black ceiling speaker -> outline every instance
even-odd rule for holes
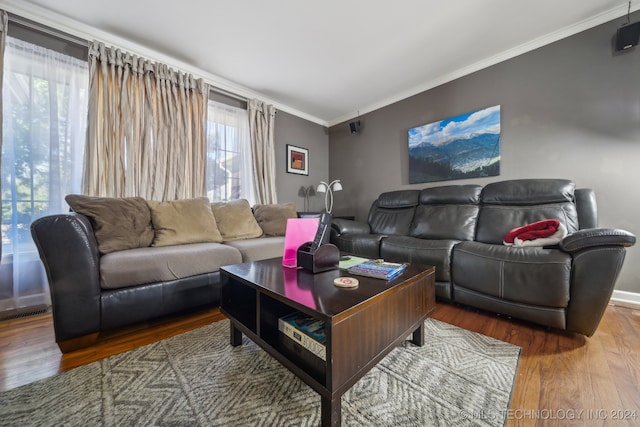
[[[354,134],[355,134],[359,133],[360,129],[360,120],[357,120],[349,123],[351,133]]]
[[[621,51],[635,46],[638,44],[640,37],[640,21],[634,23],[628,24],[621,27],[617,30],[615,41],[615,51]]]

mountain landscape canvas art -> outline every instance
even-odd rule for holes
[[[418,183],[492,176],[498,176],[500,172],[500,106],[498,105],[410,129],[408,133],[409,159],[409,183]]]

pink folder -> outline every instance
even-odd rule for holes
[[[314,299],[312,290],[302,288],[298,283],[298,270],[296,269],[283,267],[284,288],[285,294],[288,298],[313,309],[317,307]]]
[[[304,243],[313,241],[319,224],[319,218],[289,218],[287,222],[285,234],[285,239],[282,266],[296,268],[297,266],[297,249]]]

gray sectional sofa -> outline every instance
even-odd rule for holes
[[[63,353],[91,345],[101,332],[175,313],[220,305],[220,266],[282,256],[286,219],[297,216],[294,204],[255,206],[253,211],[245,200],[210,205],[206,198],[159,203],[136,198],[109,199],[80,196],[66,196],[74,213],[46,216],[35,221],[30,229],[47,273],[50,289],[56,341]]]
[[[526,179],[497,182],[482,187],[477,185],[444,186],[417,190],[404,190],[381,193],[371,206],[366,223],[341,219],[333,219],[331,241],[342,251],[373,258],[404,262],[416,262],[436,266],[436,292],[439,299],[455,302],[530,321],[542,325],[590,336],[595,332],[610,298],[624,259],[626,248],[635,244],[635,236],[624,230],[597,227],[597,210],[594,192],[588,189],[576,189],[572,181],[560,179]],[[546,219],[558,219],[568,234],[554,246],[513,246],[504,244],[505,235],[512,229]]]

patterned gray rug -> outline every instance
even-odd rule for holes
[[[229,322],[226,320],[21,387],[0,394],[0,426],[51,425],[86,426],[180,425],[197,426],[315,426],[320,424],[320,398],[316,393],[245,337],[242,346],[234,348],[229,345]],[[342,397],[343,426],[504,426],[521,348],[429,318],[426,323],[426,346],[417,347],[407,342],[393,351]]]

